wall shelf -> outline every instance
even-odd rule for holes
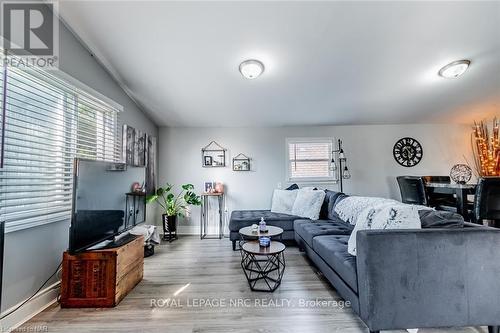
[[[251,169],[250,158],[246,155],[242,153],[241,153],[234,157],[232,161],[232,165],[233,171],[251,171]]]
[[[211,141],[210,143],[201,149],[202,153],[202,167],[208,168],[217,167],[226,167],[226,153],[227,149],[223,147],[215,141]]]

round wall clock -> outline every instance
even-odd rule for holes
[[[410,137],[406,137],[401,139],[396,142],[393,148],[393,155],[396,161],[401,165],[405,167],[412,167],[418,164],[421,160],[423,156],[423,150],[421,145],[418,141]]]

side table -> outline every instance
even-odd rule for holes
[[[200,239],[223,239],[224,214],[224,209],[225,197],[224,193],[201,193],[201,203],[200,226]],[[210,198],[214,198],[214,196],[217,200],[218,218],[218,230],[217,234],[213,235],[208,235],[208,229],[210,222],[209,216],[210,210]]]
[[[250,288],[254,291],[273,292],[280,286],[285,269],[285,262],[284,251],[286,247],[283,243],[276,241],[272,241],[269,247],[261,247],[258,241],[250,241],[243,244],[241,248],[241,254],[242,258],[241,262],[241,266],[245,275]]]

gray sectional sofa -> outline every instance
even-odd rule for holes
[[[359,315],[372,333],[381,330],[437,327],[488,326],[490,332],[499,332],[500,320],[500,230],[464,223],[460,216],[449,212],[420,211],[422,229],[408,230],[364,230],[357,233],[357,256],[350,255],[347,250],[347,243],[353,227],[339,218],[334,211],[335,205],[346,196],[342,193],[327,191],[320,219],[315,221],[284,214],[275,214],[268,211],[233,211],[229,226],[234,250],[239,228],[256,223],[263,217],[269,225],[281,226],[284,230],[283,239],[288,240],[294,239],[298,245],[330,282],[340,296],[351,302],[353,311]]]

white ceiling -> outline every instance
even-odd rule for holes
[[[94,54],[161,126],[267,126],[447,122],[465,122],[500,113],[500,2],[337,2],[279,1],[235,2],[105,1],[62,1],[59,6],[62,17]],[[437,76],[439,68],[452,61],[466,58],[472,61],[470,69],[459,79],[444,79]],[[260,59],[266,66],[265,74],[255,80],[245,80],[238,71],[239,62],[250,58]]]

